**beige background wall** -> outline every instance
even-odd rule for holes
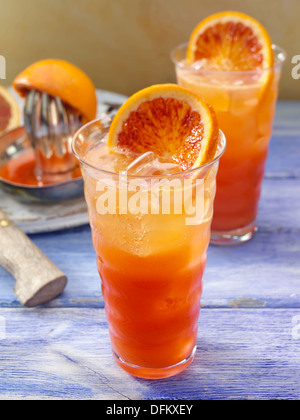
[[[5,56],[7,68],[5,84],[10,84],[16,74],[31,63],[39,59],[53,57],[69,60],[87,72],[97,87],[125,94],[130,94],[150,84],[175,81],[174,70],[168,54],[177,44],[187,41],[192,30],[203,17],[214,12],[224,10],[238,10],[248,13],[260,20],[268,30],[274,42],[285,48],[288,54],[287,62],[284,67],[280,95],[283,99],[300,99],[300,80],[294,80],[291,75],[292,65],[291,60],[294,55],[300,54],[300,0],[295,0],[0,0],[0,55]]]

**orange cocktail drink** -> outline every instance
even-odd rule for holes
[[[96,253],[113,353],[118,364],[132,375],[148,378],[161,378],[177,374],[192,362],[196,348],[198,319],[202,289],[202,278],[205,267],[207,247],[209,243],[218,160],[225,147],[225,139],[221,132],[217,141],[217,148],[212,159],[199,167],[183,171],[175,161],[157,155],[150,151],[140,155],[110,151],[107,142],[109,127],[99,120],[84,126],[75,136],[73,144],[74,150],[80,161],[85,184],[85,195],[88,206],[93,242]]]
[[[271,52],[273,57],[269,59],[271,65],[261,69],[261,63],[253,62],[251,67],[251,59],[243,56],[243,49],[238,50],[243,59],[234,68],[228,57],[216,60],[201,59],[191,62],[186,58],[189,54],[189,48],[187,44],[178,47],[173,53],[173,61],[175,62],[177,79],[179,84],[205,97],[215,109],[219,124],[227,139],[227,149],[220,162],[220,166],[217,178],[217,190],[214,207],[211,242],[218,244],[234,244],[250,239],[255,231],[259,200],[275,110],[281,67],[285,57],[284,51],[278,47],[272,45]],[[206,32],[203,36],[208,44],[213,36],[206,24],[204,28]],[[222,26],[218,23],[219,36],[222,37]],[[223,23],[223,30],[227,24]],[[235,36],[238,40],[237,30]]]

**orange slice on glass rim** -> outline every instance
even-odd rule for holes
[[[119,151],[123,153],[130,153],[141,154],[150,151],[161,157],[172,160],[178,164],[182,170],[186,170],[198,167],[214,158],[218,144],[219,130],[215,112],[205,100],[189,90],[174,84],[162,84],[151,86],[141,90],[130,97],[120,108],[114,118],[109,131],[108,140],[108,146],[111,151]]]
[[[206,69],[225,71],[244,71],[266,69],[272,67],[274,62],[272,46],[272,42],[265,28],[255,19],[243,13],[231,11],[226,11],[211,15],[199,23],[192,33],[188,44],[187,55],[188,62],[202,61],[202,67]]]

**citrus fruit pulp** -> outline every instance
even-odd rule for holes
[[[227,11],[214,14],[206,18],[201,22],[197,26],[192,33],[188,44],[187,57],[189,62],[201,61],[202,67],[207,69],[229,71],[245,71],[263,69],[272,67],[274,59],[273,60],[272,42],[265,28],[257,21],[253,18],[243,13]]]
[[[4,87],[0,85],[0,134],[6,131],[14,128],[18,126],[20,122],[20,111],[19,106],[16,100],[10,92]]]
[[[148,87],[131,96],[121,107],[114,118],[109,131],[108,140],[108,147],[112,150],[118,150],[124,153],[142,154],[150,151],[163,158],[170,158],[181,166],[182,171],[195,168],[213,159],[217,148],[219,133],[217,119],[214,111],[208,103],[193,92],[174,84],[162,84]]]
[[[95,88],[90,78],[80,69],[76,66],[64,60],[52,59],[47,59],[35,62],[21,72],[13,81],[13,87],[22,97],[26,96],[27,91],[33,89],[48,93],[50,95],[59,97],[64,102],[74,108],[82,116],[83,122],[86,122],[95,119],[97,110],[97,101]]]

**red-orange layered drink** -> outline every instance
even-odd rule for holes
[[[242,242],[251,238],[255,230],[259,199],[275,110],[281,67],[285,57],[284,51],[277,46],[272,47],[265,30],[251,18],[239,13],[225,12],[208,17],[195,30],[188,45],[181,45],[174,51],[172,56],[175,63],[178,83],[183,86],[206,98],[216,111],[219,124],[227,139],[227,149],[221,160],[217,180],[217,189],[212,226],[212,242],[218,244],[232,244]],[[189,50],[195,42],[194,60],[190,56],[194,54]],[[198,36],[198,41],[192,39]]]
[[[217,148],[212,159],[199,167],[183,171],[180,165],[170,157],[156,155],[152,150],[140,155],[122,152],[118,148],[112,154],[106,142],[108,130],[101,122],[95,122],[82,128],[74,140],[74,150],[80,160],[85,184],[85,194],[88,206],[94,246],[97,254],[97,259],[113,351],[117,362],[127,371],[137,376],[148,378],[159,378],[173,375],[186,367],[193,359],[196,346],[197,327],[202,289],[202,280],[206,259],[206,252],[210,238],[210,228],[215,190],[215,181],[219,158],[225,147],[225,137],[220,133],[217,143]]]

